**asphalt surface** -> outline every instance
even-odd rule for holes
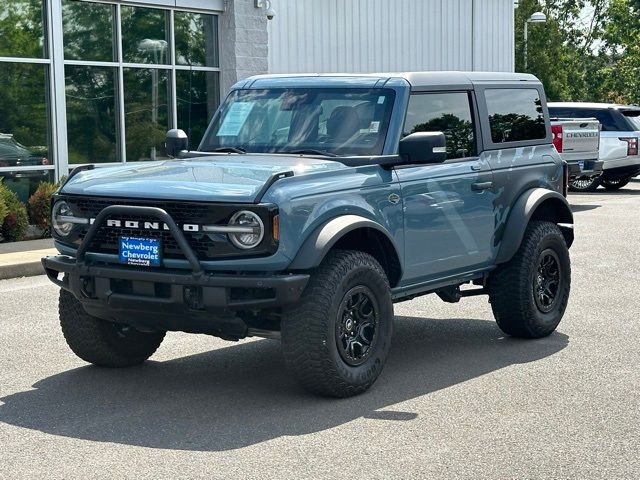
[[[309,396],[292,382],[283,367],[277,341],[249,340],[234,344],[203,336],[170,333],[150,363],[124,371],[89,367],[70,353],[57,326],[57,289],[43,277],[0,281],[0,478],[242,478],[341,478],[640,479],[640,254],[640,181],[620,192],[571,195],[570,200],[576,213],[576,242],[572,249],[573,283],[569,308],[557,332],[544,340],[526,341],[505,338],[495,324],[486,297],[467,299],[456,305],[445,304],[431,296],[396,306],[396,333],[386,369],[369,393],[348,400],[331,400]]]

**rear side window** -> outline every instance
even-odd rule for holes
[[[468,92],[452,92],[450,93],[436,93],[412,94],[410,98],[403,130],[403,136],[418,132],[443,132],[447,140],[447,159],[455,159],[469,157],[477,155],[476,138],[471,111],[470,98]]]
[[[619,126],[613,111],[608,109],[591,109],[585,108],[549,107],[550,117],[579,119],[586,118],[596,118],[602,126],[602,131],[617,131],[626,130],[626,127],[620,125]]]
[[[622,111],[622,113],[634,131],[640,131],[640,110],[625,110],[627,111]]]
[[[547,135],[541,99],[538,90],[534,89],[486,89],[485,96],[489,117],[492,141],[496,144],[521,141],[525,141],[545,139]]]

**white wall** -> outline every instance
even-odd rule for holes
[[[269,39],[269,71],[275,73],[318,72],[363,72],[386,71],[455,70],[514,71],[513,17],[514,13],[513,0],[271,0],[278,15],[268,23]]]

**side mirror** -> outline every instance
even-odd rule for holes
[[[167,132],[165,144],[168,156],[175,158],[179,157],[180,153],[188,149],[188,136],[183,130],[179,129],[172,129]]]
[[[441,163],[445,161],[447,157],[446,144],[446,138],[443,132],[417,132],[409,135],[400,140],[399,145],[399,153],[403,160],[403,163],[413,164],[430,163]]]

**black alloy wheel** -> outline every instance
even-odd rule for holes
[[[562,279],[560,262],[558,256],[554,250],[550,249],[546,249],[540,253],[537,270],[534,274],[534,293],[536,305],[541,312],[546,313],[550,312],[555,306],[561,286]]]
[[[339,307],[336,325],[336,341],[339,353],[344,361],[351,366],[357,366],[365,362],[375,347],[377,339],[379,308],[374,296],[370,289],[365,286],[356,286],[346,293]]]

